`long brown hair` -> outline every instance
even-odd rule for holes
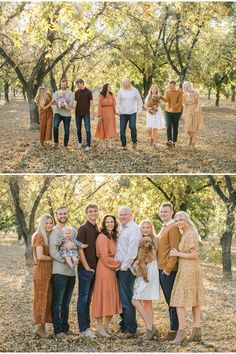
[[[110,239],[113,238],[115,240],[117,239],[118,235],[118,223],[116,217],[113,215],[108,214],[103,217],[101,228],[101,233],[102,233]],[[106,228],[106,220],[109,216],[110,217],[114,220],[114,228],[110,234]]]
[[[100,93],[100,95],[104,97],[105,98],[108,92],[110,95],[113,95],[112,92],[108,91],[108,86],[111,84],[107,83],[105,84],[104,84]]]

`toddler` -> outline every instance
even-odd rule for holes
[[[65,94],[64,90],[59,90],[58,95],[59,93],[59,99],[57,100],[57,104],[59,109],[63,108],[68,109],[69,104],[66,100],[65,98]]]

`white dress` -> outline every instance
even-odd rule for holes
[[[147,269],[148,277],[149,282],[145,282],[142,277],[137,277],[135,281],[134,288],[134,293],[133,298],[139,300],[159,300],[160,298],[160,290],[159,273],[157,263],[157,259],[155,258],[151,263],[150,261],[147,265]]]
[[[147,111],[146,114],[146,128],[152,128],[161,129],[165,128],[164,119],[162,111],[159,105],[157,112],[154,114],[152,114]]]

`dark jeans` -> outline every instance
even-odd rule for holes
[[[176,309],[175,307],[171,307],[170,304],[171,294],[175,279],[177,273],[176,271],[172,271],[169,276],[165,275],[162,270],[159,269],[159,275],[161,287],[163,291],[165,299],[169,307],[170,328],[172,330],[178,330],[179,325],[178,320]]]
[[[52,309],[52,313],[54,332],[56,334],[63,332],[67,332],[69,329],[68,319],[69,317],[69,307],[73,291],[75,284],[75,276],[69,276],[58,274],[53,274],[52,277],[53,292]]]
[[[179,121],[181,114],[181,112],[174,113],[165,111],[166,122],[167,132],[167,140],[170,141],[177,142],[178,135],[178,131]]]
[[[77,131],[78,141],[81,145],[82,141],[82,135],[81,131],[82,127],[82,120],[84,120],[85,129],[86,133],[86,144],[89,148],[91,144],[91,134],[90,119],[90,115],[88,114],[83,115],[77,114],[76,115],[76,123]]]
[[[57,113],[55,113],[54,118],[53,128],[54,138],[54,142],[57,143],[58,143],[58,132],[59,126],[61,122],[62,121],[63,121],[64,129],[64,146],[67,146],[69,141],[69,131],[70,127],[71,117],[64,117]]]
[[[77,310],[77,314],[80,332],[84,332],[87,328],[90,328],[90,308],[91,298],[93,290],[95,278],[95,272],[86,271],[85,269],[79,267],[78,272],[78,276],[79,288],[78,295]]]
[[[117,274],[118,279],[120,296],[123,310],[123,312],[121,315],[121,319],[120,326],[123,331],[126,331],[130,333],[135,333],[137,329],[136,312],[135,308],[131,303],[134,291],[134,285],[135,277],[132,272],[128,269],[127,271],[118,271]]]
[[[136,113],[134,113],[129,115],[125,114],[121,114],[120,117],[120,137],[122,145],[122,146],[126,146],[126,128],[129,121],[129,127],[131,131],[131,137],[132,141],[134,144],[137,143],[137,138],[136,119]]]

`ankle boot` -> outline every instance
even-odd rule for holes
[[[145,337],[143,338],[147,340],[152,340],[154,337],[158,335],[158,332],[154,325],[153,324],[151,330],[147,329],[147,332]]]
[[[45,325],[43,324],[39,325],[37,325],[36,330],[36,332],[35,332],[39,337],[44,338],[48,338],[48,336],[45,329]]]
[[[190,342],[193,341],[201,341],[202,339],[202,332],[200,327],[194,327],[193,326],[192,331],[191,335],[188,338],[187,340]]]
[[[186,331],[185,329],[179,329],[177,332],[176,338],[172,341],[169,343],[174,344],[180,344],[187,338]]]
[[[109,326],[108,325],[104,325],[105,331],[110,335],[112,335],[112,332]]]
[[[97,335],[104,337],[109,338],[111,337],[106,331],[103,325],[97,325],[96,330]]]

